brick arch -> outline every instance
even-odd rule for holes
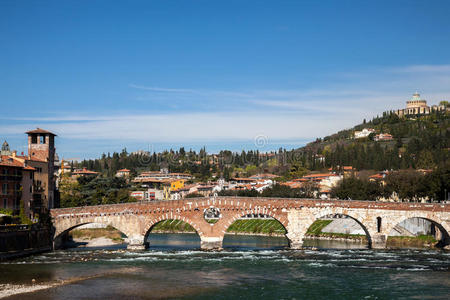
[[[55,232],[54,239],[55,239],[62,236],[62,235],[66,234],[72,230],[73,230],[81,226],[88,224],[100,224],[108,226],[110,226],[124,234],[128,237],[128,235],[126,231],[122,230],[113,224],[109,223],[111,222],[105,222],[89,221],[87,222],[82,222],[74,225],[61,231],[61,230]]]
[[[113,222],[104,222],[97,220],[82,220],[84,221],[76,222],[72,223],[67,226],[60,228],[55,228],[55,231],[53,237],[53,245],[54,249],[58,249],[62,247],[63,246],[63,242],[67,234],[72,230],[83,225],[94,223],[109,226],[111,226],[122,233],[127,237],[126,241],[128,242],[128,238],[132,235],[126,229],[122,228]]]
[[[196,231],[200,238],[204,237],[203,236],[203,233],[199,226],[194,222],[188,218],[186,217],[182,217],[181,215],[177,214],[173,214],[169,216],[161,216],[157,218],[153,219],[149,222],[147,224],[144,228],[144,232],[143,230],[142,234],[144,237],[144,241],[146,241],[151,231],[152,227],[161,222],[167,220],[173,219],[180,220],[192,226]]]
[[[305,231],[303,235],[303,236],[307,236],[306,235],[307,230],[311,227],[314,222],[322,218],[332,215],[341,215],[346,216],[352,219],[358,223],[364,231],[366,235],[368,242],[369,249],[372,245],[372,237],[370,233],[369,227],[366,225],[360,220],[359,220],[358,216],[353,215],[351,212],[346,211],[344,212],[338,212],[334,213],[326,212],[321,212],[314,214],[313,213],[314,218],[312,222],[311,222],[306,226],[305,227]]]

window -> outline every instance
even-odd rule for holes
[[[31,143],[33,144],[37,144],[37,135],[32,135],[31,138]]]
[[[3,172],[4,175],[7,175],[8,173],[8,169],[4,169]]]
[[[381,231],[382,221],[381,217],[377,217],[377,232],[380,233]]]
[[[7,204],[8,200],[6,199],[7,198],[3,199],[3,208],[7,208]]]
[[[41,144],[45,144],[45,136],[39,136],[39,143]]]
[[[3,195],[7,195],[8,193],[8,184],[6,183],[4,183],[2,189],[2,193]]]

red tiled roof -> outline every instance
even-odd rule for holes
[[[331,173],[320,173],[318,174],[311,174],[303,176],[303,178],[312,178],[325,177],[336,176],[335,174]]]
[[[251,182],[255,181],[255,179],[249,178],[241,178],[237,177],[239,178],[232,178],[232,180],[239,181],[253,181]]]
[[[17,167],[23,168],[24,166],[24,164],[18,160],[15,160],[15,159],[11,157],[6,155],[3,155],[1,156],[0,165],[4,166]]]
[[[118,170],[118,172],[130,172],[130,170],[126,169],[120,169],[122,170]]]
[[[25,170],[33,171],[36,170],[32,167],[25,164],[25,160],[22,161],[19,157],[19,159],[16,157],[4,155],[1,156],[0,165],[2,166],[15,167],[22,168]]]
[[[296,181],[289,181],[291,182],[286,182],[282,183],[282,185],[289,186],[291,188],[299,188],[301,187],[301,183]]]
[[[88,175],[92,175],[97,174],[99,173],[94,171],[88,170],[85,168],[81,169],[83,170],[77,170],[72,173],[72,174],[77,175],[81,175],[83,174]]]
[[[306,178],[300,178],[298,179],[294,179],[291,181],[296,182],[305,182],[310,181]]]
[[[267,173],[261,173],[263,174],[258,174],[250,176],[249,178],[275,178],[279,177],[278,175]]]
[[[39,128],[37,128],[37,129],[25,132],[27,133],[25,134],[49,134],[55,136],[57,135],[49,131]]]
[[[375,174],[370,176],[369,177],[369,178],[374,179],[380,179],[384,178],[383,174]]]

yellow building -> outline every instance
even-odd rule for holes
[[[178,190],[183,188],[184,186],[185,180],[183,179],[177,179],[179,180],[175,180],[171,181],[170,186],[170,190],[173,191],[178,191]]]

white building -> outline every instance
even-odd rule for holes
[[[354,133],[354,137],[355,139],[364,138],[368,137],[371,133],[375,133],[375,130],[371,128],[365,128],[361,131],[355,131]]]

